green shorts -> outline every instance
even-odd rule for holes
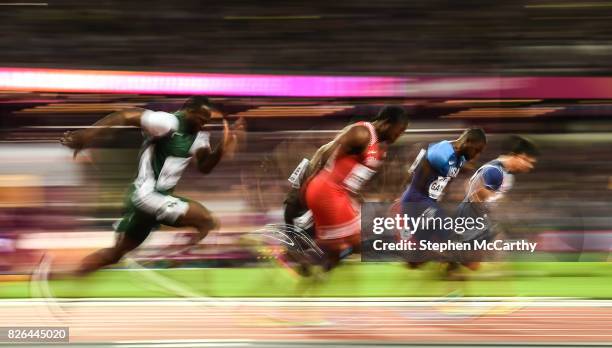
[[[144,241],[153,230],[158,228],[162,224],[173,226],[172,222],[164,221],[163,217],[153,211],[159,211],[158,207],[154,207],[148,212],[136,206],[133,200],[134,191],[134,187],[131,187],[125,199],[125,203],[124,213],[121,220],[115,224],[115,231],[118,233],[123,233],[125,237],[140,244]],[[169,198],[165,202],[179,200],[188,204],[189,200],[185,198],[168,194],[157,193],[161,196]]]

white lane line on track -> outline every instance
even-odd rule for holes
[[[65,306],[89,306],[93,307],[126,306],[175,306],[191,306],[195,303],[208,304],[215,306],[241,306],[264,307],[395,307],[403,307],[454,306],[466,308],[473,307],[485,307],[500,306],[523,307],[603,308],[612,308],[612,300],[577,300],[573,299],[563,300],[545,300],[541,299],[535,300],[520,300],[512,299],[491,301],[486,299],[480,300],[476,298],[463,298],[459,300],[443,298],[433,301],[415,301],[410,299],[398,301],[378,301],[371,299],[366,301],[359,299],[334,301],[326,300],[316,301],[308,300],[303,302],[298,300],[287,301],[274,299],[263,300],[242,299],[238,300],[232,299],[191,298],[185,299],[176,300],[141,300],[131,301],[127,300],[75,299],[56,299],[50,300]],[[46,299],[21,299],[17,300],[0,300],[0,306],[11,306],[27,304],[46,303],[50,301]]]

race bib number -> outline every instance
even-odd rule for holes
[[[430,184],[429,188],[429,192],[428,192],[430,197],[437,200],[442,194],[449,181],[450,181],[450,177],[444,177],[440,176]]]
[[[353,169],[348,175],[344,181],[344,185],[352,192],[356,193],[360,190],[364,183],[368,181],[375,173],[375,171],[361,164],[356,164]]]
[[[309,160],[304,158],[296,168],[288,179],[288,180],[291,184],[293,188],[300,188],[303,178],[305,172],[308,166],[309,162]]]

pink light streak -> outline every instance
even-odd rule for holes
[[[0,68],[0,90],[115,93],[170,94],[178,94],[182,95],[197,94],[235,96],[276,96],[299,97],[374,97],[401,96],[403,92],[396,88],[402,84],[402,79],[389,77],[294,76],[226,74],[167,73],[159,72],[137,72],[49,69]]]
[[[413,78],[399,77],[267,75],[149,72],[54,69],[0,68],[0,90],[13,91],[68,92],[159,94],[168,95],[188,95],[195,94],[219,96],[305,97],[394,97],[417,98],[478,98],[489,99],[544,98],[575,99],[612,99],[612,77],[417,77]]]

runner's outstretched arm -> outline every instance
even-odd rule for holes
[[[65,132],[63,136],[60,140],[61,144],[74,150],[74,158],[83,149],[90,146],[95,139],[100,137],[104,133],[114,126],[132,126],[141,127],[141,116],[145,110],[140,108],[131,108],[114,112],[108,115],[94,124],[91,128],[83,129],[76,131],[71,131]]]

